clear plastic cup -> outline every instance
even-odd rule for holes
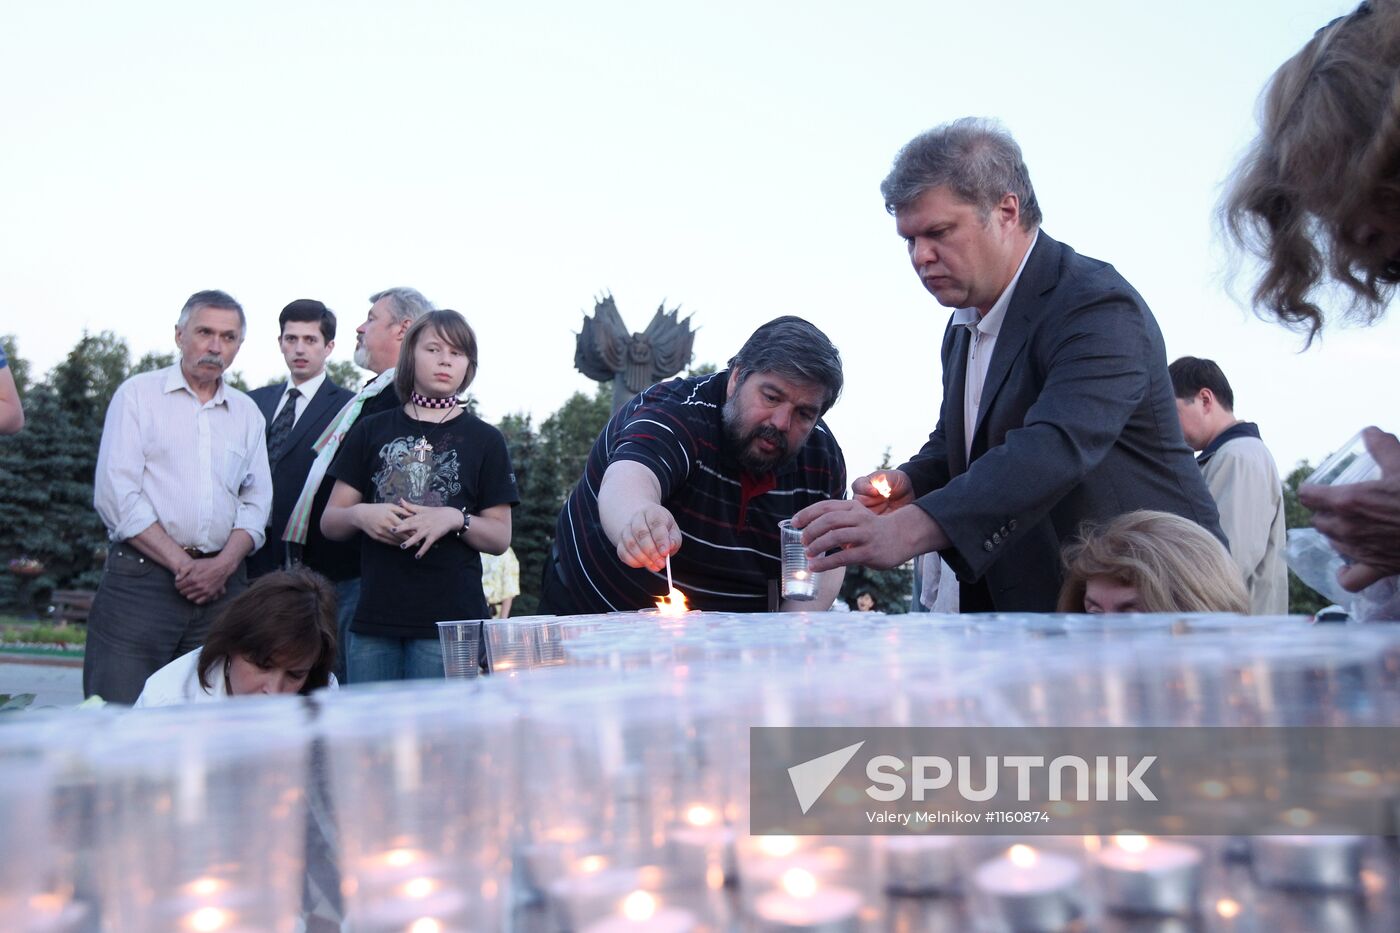
[[[789,519],[778,522],[781,544],[781,593],[783,598],[800,601],[812,600],[816,597],[820,574],[809,570],[808,560],[801,539],[801,531],[792,525],[792,521]]]
[[[507,620],[490,620],[484,626],[488,670],[492,674],[509,674],[534,668],[536,656],[535,648],[537,624],[511,619]]]
[[[477,677],[479,670],[482,620],[460,620],[456,621],[441,621],[437,623],[442,652],[445,677],[449,679],[467,679]]]
[[[1304,481],[1304,485],[1347,485],[1380,479],[1379,467],[1371,456],[1365,445],[1364,432],[1358,432],[1341,448],[1326,458],[1320,466]]]

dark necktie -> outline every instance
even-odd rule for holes
[[[286,400],[282,408],[270,426],[267,442],[269,461],[273,463],[277,462],[281,457],[295,421],[295,410],[296,400],[301,394],[297,388],[290,388],[286,394]]]

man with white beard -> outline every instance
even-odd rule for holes
[[[344,542],[327,540],[320,532],[320,519],[335,483],[325,475],[344,437],[357,420],[401,405],[394,388],[394,373],[403,339],[411,324],[434,307],[417,289],[395,286],[372,295],[366,320],[356,330],[355,364],[376,374],[351,400],[316,442],[317,455],[282,537],[301,552],[300,562],[330,579],[336,586],[338,601],[338,628],[341,650],[334,674],[341,683],[346,683],[344,653],[348,627],[357,609],[360,587],[360,545],[357,537]]]

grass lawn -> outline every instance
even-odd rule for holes
[[[0,650],[12,651],[81,652],[84,646],[86,637],[86,627],[82,625],[59,627],[49,624],[0,615]]]

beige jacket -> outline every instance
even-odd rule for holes
[[[1240,568],[1250,597],[1251,613],[1257,615],[1282,615],[1288,611],[1288,581],[1285,561],[1286,533],[1281,481],[1274,459],[1257,436],[1234,436],[1219,447],[1201,456],[1203,475],[1219,510],[1221,525],[1229,540],[1231,556]]]

